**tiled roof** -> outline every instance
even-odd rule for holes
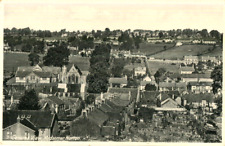
[[[109,83],[120,84],[127,84],[127,79],[125,78],[109,78]]]
[[[20,117],[24,117],[23,116],[26,118],[30,117],[29,120],[35,127],[40,128],[48,128],[52,126],[53,119],[55,118],[55,114],[50,114],[52,113],[44,111],[30,110],[24,110],[20,111],[16,110],[14,111],[13,110],[9,111],[3,112],[3,128],[5,128],[17,122],[17,118],[19,114]]]
[[[155,85],[157,83],[154,81],[141,81],[140,84],[142,86],[144,86],[148,84]]]
[[[202,93],[200,94],[186,94],[182,96],[182,98],[187,100],[188,103],[195,102],[202,102],[202,100],[206,100],[208,102],[213,102],[214,98],[213,100],[213,94],[211,93],[203,93],[205,94]]]

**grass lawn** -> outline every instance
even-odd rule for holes
[[[70,56],[69,58],[69,62],[75,64],[73,65],[77,65],[82,71],[88,71],[90,66],[89,58],[88,57],[74,56]]]
[[[191,55],[195,56],[199,54],[202,55],[206,55],[204,54],[208,53],[208,49],[213,47],[209,45],[184,45],[182,46],[172,48],[174,49],[169,49],[169,50],[158,53],[154,55],[151,56],[153,57],[163,59],[183,59],[183,57],[187,55]]]
[[[165,68],[166,70],[167,71],[175,73],[179,73],[179,65],[181,64],[172,65],[169,63],[158,62],[148,61],[149,65],[150,74],[153,75],[154,75],[159,68]]]
[[[4,52],[4,65],[5,75],[7,75],[11,73],[9,72],[15,71],[16,71],[16,70],[18,66],[25,66],[29,65],[28,56],[28,54],[26,53],[16,53]]]
[[[138,52],[139,51],[146,54],[147,55],[152,55],[156,53],[164,50],[164,46],[167,46],[165,47],[170,48],[174,46],[174,44],[164,44],[166,43],[160,44],[145,43],[141,43],[140,45],[140,49],[136,49],[132,51],[134,52]]]

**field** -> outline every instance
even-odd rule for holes
[[[180,64],[173,65],[169,63],[158,62],[148,61],[150,74],[153,75],[154,75],[159,68],[165,68],[166,70],[167,71],[175,73],[179,73],[179,66]]]
[[[17,70],[18,66],[29,66],[28,55],[28,53],[18,53],[4,52],[4,76],[7,76],[11,74],[11,72],[12,72]],[[89,62],[89,58],[85,58],[78,56],[72,56],[69,58],[70,63],[74,63],[76,65],[82,70],[88,71],[89,69],[90,64]],[[42,59],[42,56],[41,57]]]
[[[140,47],[139,49],[135,49],[134,52],[138,52],[139,51],[146,54],[147,55],[152,55],[156,53],[160,52],[164,50],[164,46],[166,46],[167,49],[171,48],[175,45],[173,44],[158,44],[146,43],[142,43],[141,42]]]
[[[184,46],[175,47],[172,49],[167,50],[156,54],[151,56],[152,57],[162,59],[183,59],[184,56],[189,55],[194,55],[192,56],[200,55],[200,56],[202,55],[211,54],[211,52],[208,52],[208,49],[213,47],[209,45],[182,45]],[[213,54],[220,54],[218,53],[220,52],[221,55],[222,53],[222,50],[221,49],[217,48],[214,51],[216,52]],[[220,51],[219,51],[216,50],[221,50],[221,53]]]
[[[28,54],[26,53],[13,53],[5,52],[4,55],[4,72],[7,77],[8,74],[9,76],[12,71],[16,71],[17,67],[20,66],[25,66],[29,65],[28,56]]]

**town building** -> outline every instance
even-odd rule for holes
[[[110,77],[112,78],[109,78],[109,81],[110,87],[117,87],[124,88],[122,87],[127,86],[128,80],[127,82],[127,77],[118,78],[114,77]]]
[[[212,82],[189,82],[188,85],[189,90],[194,93],[196,94],[203,93],[211,93],[212,91]]]
[[[195,63],[193,64],[198,64],[199,61],[198,56],[184,56],[184,59],[186,64],[190,64]]]
[[[3,114],[3,140],[49,140],[53,136],[57,136],[58,132],[58,128],[57,117],[56,115],[51,113],[52,112],[40,111],[24,111],[26,110],[18,111],[14,111],[10,110],[12,111],[5,111]]]

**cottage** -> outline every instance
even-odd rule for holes
[[[7,111],[3,113],[3,139],[6,140],[36,140],[34,139],[43,140],[50,140],[50,137],[55,136],[57,136],[58,132],[58,128],[57,119],[56,115],[49,112],[41,111]]]
[[[65,108],[64,103],[62,100],[55,96],[49,96],[51,97],[44,98],[40,100],[40,104],[41,103],[43,104],[42,109],[45,110],[49,110],[54,113],[58,113],[63,112]]]

